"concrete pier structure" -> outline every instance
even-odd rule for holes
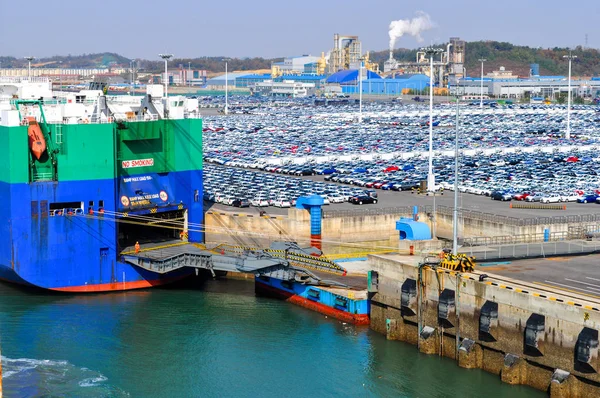
[[[404,341],[417,345],[420,352],[452,358],[463,368],[479,368],[498,375],[505,383],[528,385],[547,392],[554,397],[572,397],[597,396],[600,392],[600,365],[598,335],[600,327],[600,300],[489,274],[475,273],[457,273],[431,265],[419,265],[424,260],[413,256],[387,255],[371,255],[369,259],[372,269],[369,279],[369,288],[371,303],[371,329],[386,335],[388,339]]]

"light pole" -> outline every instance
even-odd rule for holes
[[[569,55],[565,55],[562,57],[568,59],[569,62],[568,67],[568,93],[567,116],[567,130],[565,136],[566,139],[570,139],[570,124],[571,102],[571,64],[573,59],[577,58],[577,56],[572,55],[570,50]]]
[[[160,57],[164,60],[165,68],[164,85],[165,83],[165,98],[169,97],[168,96],[168,60],[172,58],[174,54],[159,54],[159,58]]]
[[[361,56],[360,61],[359,76],[359,123],[362,123],[362,80],[363,62],[364,62],[362,57]]]
[[[429,55],[430,63],[430,76],[429,95],[430,99],[429,108],[429,164],[427,180],[427,192],[435,192],[435,177],[433,173],[433,77],[434,73],[433,68],[433,60],[435,55],[444,51],[442,49],[429,47],[421,50],[422,51]]]
[[[224,114],[227,115],[228,113],[228,60],[230,59],[224,59],[225,63],[225,105]]]
[[[453,254],[457,256],[458,244],[458,195],[459,187],[458,178],[459,174],[458,170],[459,162],[459,105],[460,98],[459,93],[457,86],[456,95],[456,124],[455,139],[455,162],[454,179],[455,177],[454,186],[454,199],[453,222]]]
[[[36,58],[32,56],[28,56],[24,58],[28,61],[28,80],[32,79],[31,78],[31,61],[35,59]]]
[[[133,61],[130,61],[130,95],[133,95]]]
[[[481,72],[480,91],[480,109],[484,108],[483,107],[483,65],[486,60],[487,59],[481,58],[479,60],[481,63]]]

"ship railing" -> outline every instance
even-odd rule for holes
[[[184,112],[184,118],[187,119],[201,119],[202,117],[200,113],[198,112]]]
[[[36,83],[46,83],[50,82],[49,78],[47,77],[31,77],[29,78],[25,76],[1,76],[0,79],[0,83],[23,83],[27,82]]]
[[[34,172],[32,176],[32,178],[33,182],[52,181],[52,173]]]
[[[136,115],[132,112],[129,112],[125,113],[117,113],[113,114],[114,119],[117,121],[154,121],[159,119],[158,115],[156,114],[152,114],[148,113],[144,115]]]

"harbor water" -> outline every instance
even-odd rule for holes
[[[543,397],[544,393],[526,387],[503,385],[498,377],[479,370],[460,369],[453,360],[420,354],[413,345],[390,341],[365,327],[355,327],[282,301],[256,296],[252,281],[221,280],[140,291],[92,295],[66,295],[26,289],[0,283],[0,340],[2,352],[4,397],[66,396],[89,397],[451,397]]]

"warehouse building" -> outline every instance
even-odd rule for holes
[[[408,91],[419,92],[429,87],[429,77],[422,74],[414,74],[396,75],[395,78],[384,79],[375,73],[370,71],[363,71],[364,78],[362,82],[362,93],[366,95],[374,95],[397,96]],[[330,76],[327,80],[327,86],[339,86],[343,94],[354,94],[359,93],[358,70],[344,70],[336,73]]]

